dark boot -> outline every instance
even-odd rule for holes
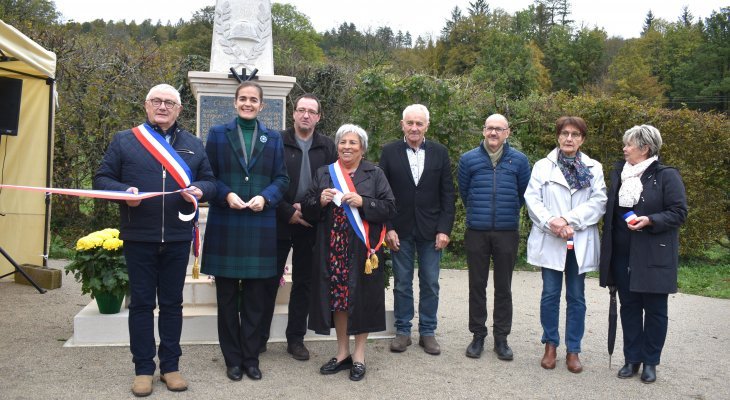
[[[631,378],[637,374],[639,370],[640,364],[641,363],[626,363],[618,372],[617,376],[622,379],[626,379]]]
[[[509,346],[506,338],[500,339],[495,338],[494,348],[494,352],[497,354],[497,358],[501,360],[509,361],[513,360],[513,352]]]
[[[656,366],[654,365],[650,365],[644,364],[643,369],[641,376],[641,381],[648,384],[653,383],[656,381]]]
[[[480,358],[483,350],[484,344],[484,336],[474,334],[472,342],[469,345],[466,350],[466,356],[472,358]]]

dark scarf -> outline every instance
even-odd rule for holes
[[[571,189],[575,189],[578,190],[590,186],[593,176],[588,168],[581,160],[581,152],[576,153],[575,158],[571,159],[565,157],[561,151],[558,151],[558,165]]]

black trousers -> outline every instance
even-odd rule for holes
[[[629,258],[613,262],[612,268],[614,279],[617,285],[620,304],[620,313],[623,336],[623,349],[626,363],[643,363],[649,365],[659,365],[668,330],[668,294],[662,293],[649,293],[633,292],[629,290],[630,285]]]
[[[271,281],[267,287],[267,306],[266,313],[262,327],[262,344],[268,341],[280,279],[283,275],[289,252],[293,248],[292,261],[292,285],[288,307],[288,322],[286,330],[287,343],[302,342],[307,330],[307,320],[311,286],[313,250],[315,238],[314,229],[308,228],[304,230],[296,230],[289,240],[278,240],[277,245],[277,264],[278,274],[276,279]]]
[[[266,286],[271,279],[236,279],[221,277],[216,277],[216,291],[218,306],[218,333],[220,345],[227,367],[240,366],[244,367],[259,366],[259,352],[261,336],[261,326],[264,314]]]
[[[494,294],[493,319],[493,334],[496,339],[504,339],[510,334],[513,314],[511,287],[511,281],[516,259],[519,241],[519,231],[482,231],[467,229],[464,238],[469,274],[469,329],[474,335],[487,336],[488,331],[486,325],[488,315],[486,291],[488,282],[490,261],[494,264],[493,280]]]

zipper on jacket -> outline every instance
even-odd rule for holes
[[[163,243],[165,242],[164,238],[165,224],[165,197],[166,197],[163,193],[162,198],[162,216],[161,237],[161,242]],[[164,167],[162,169],[162,192],[164,192],[166,187],[165,183],[166,179],[166,171]]]
[[[497,180],[496,176],[497,172],[496,170],[496,166],[494,166],[493,169],[493,175],[492,198],[492,230],[496,230],[496,190]]]

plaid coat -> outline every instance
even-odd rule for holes
[[[217,179],[217,195],[210,203],[205,235],[201,272],[211,275],[239,279],[275,277],[276,273],[276,208],[288,186],[289,180],[286,171],[282,140],[279,132],[267,129],[259,120],[256,144],[249,162],[245,162],[237,129],[237,123],[235,119],[226,124],[212,127],[207,138],[206,150],[213,172]],[[247,209],[237,210],[229,208],[226,198],[230,192],[235,192],[244,202],[260,194],[267,201],[263,211],[256,213]]]

